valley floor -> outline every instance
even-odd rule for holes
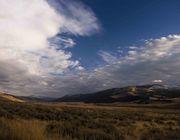
[[[115,104],[111,105],[103,104],[97,104],[67,103],[18,103],[6,101],[0,101],[0,140],[122,140],[180,140],[180,108],[179,104],[165,105],[162,104],[158,105],[143,105],[121,104]]]

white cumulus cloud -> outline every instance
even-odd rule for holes
[[[42,75],[50,73],[61,73],[70,68],[80,67],[80,62],[71,60],[72,54],[62,49],[72,47],[76,44],[71,38],[63,37],[60,33],[67,33],[77,35],[90,35],[93,31],[97,31],[99,28],[98,22],[93,12],[89,9],[86,10],[84,5],[81,3],[70,1],[66,2],[62,0],[58,1],[34,0],[0,0],[0,60],[9,61],[13,61],[18,64],[25,67],[31,74],[35,74]],[[60,5],[58,8],[52,6],[55,2]]]
[[[100,27],[97,19],[91,9],[79,2],[72,1],[56,0],[0,0],[0,69],[0,76],[1,78],[0,83],[1,89],[7,90],[13,92],[17,92],[21,93],[22,89],[21,85],[28,90],[33,93],[35,91],[32,89],[38,89],[42,86],[46,86],[49,85],[44,78],[50,77],[54,75],[62,75],[62,74],[73,70],[76,71],[84,69],[78,60],[72,60],[72,56],[71,52],[66,51],[66,48],[72,48],[76,44],[74,40],[67,36],[70,34],[75,36],[80,35],[89,35],[93,33],[98,31]],[[66,33],[66,37],[62,36]]]

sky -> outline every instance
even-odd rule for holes
[[[135,0],[113,0],[111,1],[99,0],[32,0],[0,0],[0,91],[10,93],[15,95],[60,97],[69,94],[84,94],[106,89],[134,85],[141,85],[157,83],[172,85],[179,85],[180,67],[180,15],[179,0]]]

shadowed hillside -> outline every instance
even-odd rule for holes
[[[144,86],[133,86],[129,87],[119,88],[110,89],[102,91],[95,93],[89,94],[85,94],[71,95],[65,96],[57,100],[57,101],[64,102],[76,102],[95,103],[112,103],[116,102],[127,103],[152,103],[156,102],[163,103],[167,103],[179,101],[180,97],[180,88],[178,87],[168,87],[160,85],[146,85]]]

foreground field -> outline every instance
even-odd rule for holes
[[[106,105],[78,104],[46,104],[24,103],[18,103],[6,101],[0,101],[0,140],[122,140],[168,140],[176,140],[180,139],[180,112],[178,104],[174,105],[156,105],[151,106],[147,105],[110,105],[112,106]]]

